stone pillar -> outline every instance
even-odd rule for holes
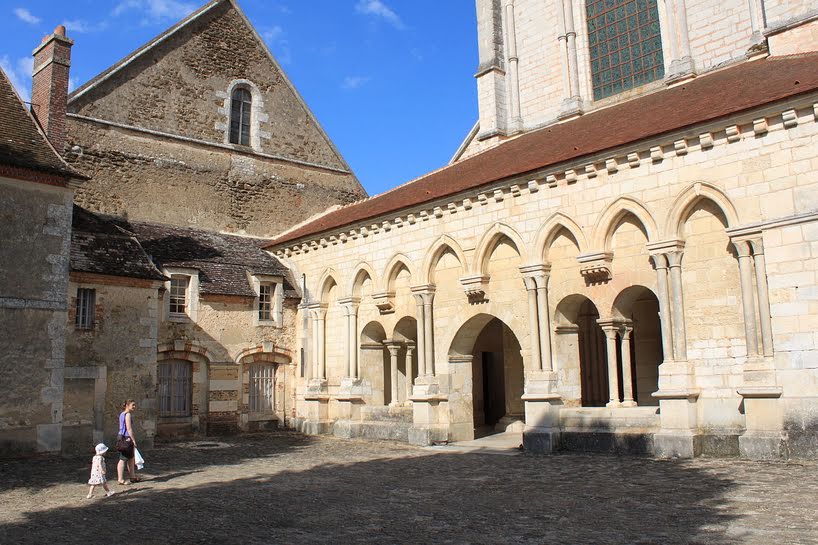
[[[669,72],[666,77],[668,84],[695,76],[695,68],[691,54],[685,0],[667,0],[667,17],[670,43],[671,47],[671,61],[669,67]]]
[[[319,379],[326,380],[326,341],[325,337],[326,333],[325,320],[327,309],[325,305],[316,311],[317,338],[318,348],[317,352],[318,358],[318,371],[317,375]]]
[[[622,407],[633,407],[637,405],[634,399],[633,393],[632,372],[631,347],[631,338],[633,330],[632,324],[623,324],[620,328],[620,332],[622,341],[621,346],[622,369],[623,377],[623,398]]]
[[[435,285],[423,285],[412,287],[412,291],[418,305],[419,313],[421,304],[422,306],[423,326],[422,324],[423,333],[422,337],[424,360],[423,364],[419,366],[419,371],[423,372],[423,375],[434,376],[435,372],[434,365],[434,331],[433,302],[435,291]],[[420,332],[421,328],[421,324],[419,319],[418,324],[419,333],[418,338],[420,342],[421,337]]]
[[[384,344],[387,348],[390,354],[391,399],[389,405],[391,406],[395,406],[399,404],[398,397],[399,393],[398,384],[398,357],[401,346],[400,343],[393,341],[385,341]]]
[[[753,256],[758,300],[758,307],[762,337],[763,349],[762,353],[766,357],[772,357],[774,353],[768,285],[767,280],[765,259],[762,239],[758,238],[750,241]]]
[[[757,46],[764,43],[765,39],[763,34],[766,24],[763,2],[763,0],[749,0],[749,8],[752,34],[750,40],[751,46]]]
[[[547,283],[549,278],[548,274],[544,274],[535,278],[537,286],[537,298],[539,326],[539,337],[542,361],[541,369],[546,372],[553,371],[551,344],[551,331],[548,298]],[[550,273],[550,264],[547,271]]]
[[[576,42],[576,33],[574,25],[574,18],[572,0],[559,0],[557,4],[558,24],[560,31],[558,39],[562,64],[564,99],[558,116],[562,119],[578,115],[583,113],[582,101],[579,88],[578,64]]]
[[[674,251],[668,252],[667,255],[670,273],[671,293],[671,305],[672,317],[671,321],[673,329],[674,351],[674,359],[677,361],[687,361],[685,324],[683,294],[681,268],[681,263],[683,255],[682,249]]]
[[[517,50],[514,5],[514,0],[504,0],[505,8],[506,30],[507,56],[510,98],[510,118],[508,124],[508,129],[509,133],[519,132],[522,128],[522,124],[520,108],[520,99]]]
[[[542,359],[540,349],[538,317],[537,292],[536,282],[533,277],[524,277],[523,279],[527,291],[528,309],[528,318],[532,358],[532,368],[537,371],[542,371]]]
[[[599,320],[598,322],[602,329],[606,337],[606,342],[608,365],[609,389],[609,401],[605,406],[611,408],[616,408],[621,406],[618,390],[619,390],[616,338],[618,330],[618,325],[612,322]]]
[[[500,0],[476,0],[479,67],[475,76],[477,80],[480,130],[476,138],[482,140],[496,137],[505,133],[506,128],[507,106],[505,59],[502,27],[503,11]]]
[[[410,398],[412,397],[413,389],[413,356],[415,348],[413,343],[409,342],[406,346],[405,366],[406,374],[406,400],[407,404],[410,403]]]
[[[673,361],[674,357],[673,350],[673,342],[671,320],[671,314],[668,289],[668,263],[666,254],[653,254],[651,258],[657,273],[657,280],[658,296],[660,312],[660,321],[664,361]]]
[[[419,377],[424,377],[426,374],[425,327],[425,316],[423,298],[420,294],[414,294],[417,308],[417,320],[418,358],[418,373]]]
[[[738,261],[740,277],[740,284],[742,296],[742,303],[745,332],[747,359],[759,356],[755,306],[755,297],[753,285],[753,263],[749,241],[742,240],[732,242],[738,254]]]
[[[350,297],[337,301],[344,309],[347,320],[347,334],[345,340],[346,362],[347,360],[346,373],[346,378],[357,379],[358,375],[357,363],[358,351],[357,314],[360,298],[356,297]]]

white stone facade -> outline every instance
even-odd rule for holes
[[[305,376],[298,381],[298,415],[307,430],[353,435],[382,406],[394,417],[412,408],[408,440],[420,443],[469,439],[487,422],[502,430],[524,425],[526,447],[544,452],[567,445],[582,449],[606,440],[610,446],[668,456],[708,454],[778,457],[815,454],[815,406],[818,389],[816,274],[818,267],[818,95],[813,94],[723,121],[646,141],[470,191],[274,249],[307,282],[298,335],[306,357]],[[486,357],[503,361],[502,393],[491,391],[491,364]],[[500,415],[487,399],[502,397]],[[409,394],[406,376],[415,379]]]
[[[519,133],[541,127],[583,112],[588,112],[662,88],[667,85],[763,54],[768,49],[776,46],[782,29],[796,27],[801,30],[787,33],[795,38],[773,53],[788,54],[812,50],[816,33],[812,26],[800,26],[818,18],[818,9],[812,2],[792,0],[657,0],[657,6],[661,32],[665,77],[596,102],[592,94],[586,0],[477,0],[478,30],[480,64],[476,74],[480,128],[459,157],[468,157]]]

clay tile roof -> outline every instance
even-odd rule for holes
[[[248,273],[266,275],[281,276],[285,278],[285,291],[293,292],[292,284],[288,282],[289,272],[277,259],[261,249],[261,244],[268,241],[190,228],[140,222],[129,222],[119,219],[119,225],[133,234],[153,260],[161,266],[195,269],[199,271],[200,292],[206,294],[254,297],[255,293],[248,277]]]
[[[78,173],[67,164],[51,145],[35,120],[17,94],[5,73],[0,68],[0,164],[23,168],[69,178],[87,179]]]
[[[748,62],[698,77],[685,83],[589,113],[570,121],[546,127],[505,142],[484,152],[431,173],[390,191],[324,215],[276,238],[267,246],[277,246],[450,196],[468,190],[630,143],[728,116],[818,89],[818,54],[811,54],[773,58]]]
[[[153,280],[166,280],[165,276],[155,267],[137,239],[121,230],[112,222],[79,207],[74,206],[70,254],[70,267],[72,271]]]

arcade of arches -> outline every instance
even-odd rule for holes
[[[533,229],[520,231],[505,222],[494,222],[468,236],[447,225],[443,235],[406,239],[409,227],[404,227],[400,254],[390,250],[396,229],[357,242],[362,249],[372,245],[371,258],[348,266],[349,253],[335,255],[343,246],[330,245],[307,253],[289,255],[291,265],[306,273],[308,291],[301,334],[305,350],[300,416],[304,430],[365,437],[383,421],[401,432],[389,435],[420,444],[467,440],[491,433],[522,433],[526,448],[544,453],[575,444],[579,436],[592,439],[582,445],[638,445],[636,450],[664,456],[691,456],[723,447],[737,453],[748,426],[746,408],[755,406],[738,392],[747,379],[750,362],[762,382],[768,377],[773,349],[763,238],[736,230],[738,214],[727,196],[713,185],[699,183],[682,190],[663,215],[668,219],[662,228],[645,204],[626,196],[604,206],[590,229],[563,213],[553,214]]]

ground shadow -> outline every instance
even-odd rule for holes
[[[124,544],[183,543],[486,543],[621,544],[723,544],[739,542],[725,530],[738,516],[724,496],[739,484],[727,475],[688,463],[597,455],[499,456],[480,454],[430,454],[426,451],[406,449],[401,453],[380,449],[393,458],[327,464],[316,463],[301,471],[281,470],[264,474],[265,463],[252,466],[262,470],[257,477],[187,487],[149,490],[141,485],[112,498],[22,515],[25,520],[0,525],[0,533],[12,543],[90,543],[106,535]],[[245,457],[292,455],[292,462],[278,460],[281,468],[294,467],[301,457],[313,457],[325,444],[298,452],[307,443],[293,443],[278,451],[273,444],[264,449],[250,441],[235,452],[205,453],[211,465],[241,464]],[[173,472],[188,471],[206,461],[161,448],[155,455],[157,467],[173,467]],[[333,446],[336,458],[348,443],[351,452],[365,453],[368,445],[349,442]]]

